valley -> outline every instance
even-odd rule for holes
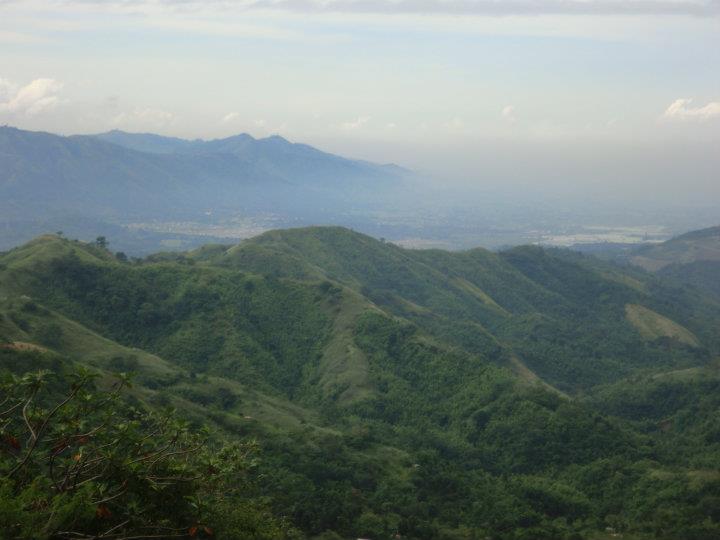
[[[44,233],[60,231],[73,238],[91,241],[101,234],[111,240],[114,250],[141,257],[163,250],[187,251],[209,242],[233,243],[273,229],[310,226],[318,224],[343,226],[411,248],[470,249],[479,245],[491,249],[532,244],[605,250],[614,245],[622,250],[645,243],[658,243],[705,223],[714,225],[719,207],[711,202],[693,205],[643,202],[626,209],[618,209],[609,203],[588,205],[582,197],[562,196],[531,190],[524,194],[485,186],[482,177],[466,185],[444,185],[417,172],[394,165],[382,165],[342,157],[276,136],[256,139],[246,134],[211,140],[189,140],[157,135],[116,131],[95,135],[60,136],[49,133],[25,131],[5,126],[0,129],[0,249],[9,249]]]

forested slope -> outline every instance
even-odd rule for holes
[[[719,306],[688,289],[674,287],[653,276],[565,252],[526,247],[495,254],[481,249],[458,253],[406,250],[341,228],[312,228],[271,232],[235,246],[210,246],[184,254],[162,254],[128,263],[100,247],[47,236],[0,256],[0,335],[11,349],[35,348],[35,355],[56,354],[105,372],[137,371],[134,397],[151,408],[172,405],[198,425],[208,423],[222,440],[258,438],[262,446],[260,491],[268,496],[272,510],[311,537],[432,538],[602,538],[607,526],[623,531],[626,537],[715,538],[720,530],[712,506],[720,495],[716,403],[706,396],[717,379]]]

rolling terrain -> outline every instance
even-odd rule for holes
[[[720,299],[720,227],[713,227],[690,232],[658,245],[647,246],[634,250],[628,257],[629,263],[655,273],[675,283],[689,286],[712,296],[716,299]]]
[[[39,356],[54,355],[104,372],[136,371],[134,397],[152,408],[171,404],[196,424],[210,424],[221,439],[258,438],[263,448],[262,489],[274,509],[310,537],[431,538],[602,538],[607,527],[623,531],[626,537],[710,538],[718,532],[718,517],[711,509],[720,489],[716,460],[720,451],[716,410],[719,304],[690,289],[679,288],[655,276],[565,251],[526,247],[495,253],[480,249],[454,253],[435,250],[408,250],[341,228],[321,227],[273,231],[235,245],[209,245],[186,253],[164,253],[131,262],[117,258],[102,247],[47,234],[0,256],[0,331],[5,355],[23,356],[29,369]]]
[[[631,263],[652,272],[658,272],[672,265],[688,265],[699,262],[720,262],[720,226],[706,229],[689,232],[658,245],[646,246],[635,251],[630,258]]]
[[[720,227],[711,227],[686,233],[661,243],[633,246],[625,244],[614,245],[610,244],[600,244],[592,246],[575,246],[575,249],[588,254],[594,254],[600,258],[639,268],[662,277],[668,282],[681,286],[688,286],[705,295],[710,295],[716,300],[720,299]]]

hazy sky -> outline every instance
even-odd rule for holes
[[[388,161],[473,182],[531,178],[535,169],[542,181],[570,184],[615,181],[615,186],[696,188],[706,194],[720,194],[720,63],[720,0],[215,0],[54,0],[0,1],[0,123],[69,134],[121,129],[209,139],[246,131],[258,137],[276,133],[346,155]]]

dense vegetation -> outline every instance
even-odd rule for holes
[[[61,358],[7,349],[0,351],[2,366],[0,428],[0,535],[4,538],[122,539],[137,538],[279,538],[296,536],[288,526],[274,517],[253,497],[254,446],[249,443],[219,444],[210,440],[209,433],[175,417],[170,411],[151,411],[120,397],[130,384],[126,375],[114,382],[98,380],[99,374],[73,367]],[[52,368],[19,375],[30,364]]]
[[[713,296],[716,300],[720,300],[720,281],[718,277],[720,270],[720,226],[690,232],[658,244],[649,244],[638,246],[625,246],[621,249],[599,245],[594,249],[600,256],[620,263],[638,266],[662,276],[666,282],[693,288],[701,294]]]
[[[59,355],[98,371],[105,386],[110,372],[137,372],[136,382],[116,414],[153,416],[170,405],[190,424],[189,441],[207,424],[215,435],[207,442],[242,449],[252,437],[260,441],[256,480],[229,498],[245,513],[236,519],[227,504],[208,518],[184,511],[182,524],[147,502],[152,523],[175,528],[208,526],[218,535],[252,522],[267,535],[293,534],[283,519],[311,538],[603,538],[621,532],[625,538],[711,539],[720,536],[720,430],[717,401],[720,306],[694,290],[670,284],[648,274],[563,251],[520,248],[497,254],[481,250],[456,253],[405,250],[343,229],[317,228],[272,232],[236,246],[210,246],[185,254],[162,254],[133,262],[114,256],[105,248],[46,236],[0,256],[0,335],[6,342],[0,368],[21,372],[13,358],[24,357],[26,371],[38,370]],[[219,495],[202,483],[187,487],[213,498]],[[157,420],[140,421],[137,438]],[[23,484],[12,484],[8,493],[25,490]],[[133,442],[117,451],[131,455]],[[212,483],[222,494],[223,482]]]
[[[711,295],[720,301],[720,281],[717,276],[720,275],[720,261],[701,260],[683,264],[673,264],[665,267],[658,273],[665,278],[681,284],[688,285],[694,287],[702,293]]]

